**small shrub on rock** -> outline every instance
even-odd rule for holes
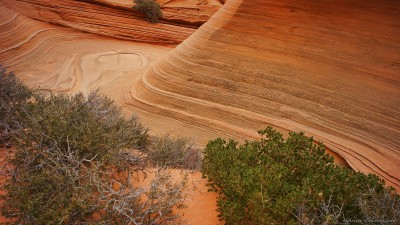
[[[132,8],[144,14],[146,18],[146,20],[152,23],[158,23],[160,18],[162,17],[162,13],[160,4],[154,0],[134,0],[135,5]]]

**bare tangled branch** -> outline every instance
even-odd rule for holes
[[[400,197],[393,192],[389,188],[385,188],[382,192],[378,194],[372,187],[367,194],[366,192],[363,196],[360,196],[357,200],[363,215],[363,221],[369,221],[375,224],[397,224],[400,220]]]
[[[151,143],[146,151],[148,155],[149,159],[153,165],[157,166],[187,169],[192,170],[199,170],[201,167],[202,157],[200,148],[196,147],[194,143],[190,140],[186,138],[178,137],[172,137],[168,135],[158,136],[153,137]]]
[[[343,215],[342,211],[344,205],[338,206],[332,203],[332,193],[327,201],[323,200],[319,203],[318,207],[315,211],[311,211],[304,205],[299,205],[293,215],[297,218],[297,222],[302,225],[322,224],[323,225],[338,224],[340,219]]]

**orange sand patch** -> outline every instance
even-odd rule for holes
[[[175,182],[183,179],[184,174],[188,174],[188,182],[187,191],[188,197],[185,203],[187,207],[180,213],[183,213],[183,219],[189,223],[187,224],[200,225],[211,225],[224,224],[219,221],[217,215],[218,215],[216,203],[217,194],[213,192],[208,192],[208,187],[206,187],[206,180],[202,179],[200,172],[193,172],[182,170],[174,169],[170,169],[171,174]],[[143,172],[139,172],[133,182],[137,182],[136,185],[140,186],[144,185],[148,185],[150,181],[155,177],[156,171],[155,169],[147,170],[145,174]]]

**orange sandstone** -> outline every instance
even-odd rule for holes
[[[190,132],[203,141],[213,134],[219,136],[224,135],[241,139],[258,137],[255,131],[271,125],[283,131],[303,131],[323,142],[333,151],[345,159],[350,166],[357,171],[377,174],[396,188],[400,188],[400,11],[400,2],[387,0],[369,0],[360,2],[343,0],[335,1],[327,0],[319,1],[301,0],[297,1],[265,0],[230,0],[207,22],[190,37],[169,53],[146,74],[139,86],[132,86],[130,102],[125,103],[140,110],[171,119],[167,127],[179,127],[178,133]],[[160,126],[154,129],[165,129]]]

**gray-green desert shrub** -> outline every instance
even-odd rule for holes
[[[7,72],[5,68],[0,65],[0,146],[3,145],[10,146],[10,142],[12,138],[17,133],[21,131],[23,127],[19,118],[23,112],[25,106],[28,101],[32,95],[32,91],[21,83],[15,76],[12,72]]]
[[[175,138],[168,135],[158,136],[153,137],[151,143],[146,151],[150,160],[153,165],[164,167],[179,168],[192,170],[196,170],[200,169],[202,160],[201,155],[201,150],[197,147],[188,139],[180,137]]]
[[[13,137],[11,149],[2,149],[2,160],[0,164],[1,194],[0,208],[2,216],[12,219],[12,224],[162,224],[177,223],[181,221],[179,215],[173,212],[178,208],[182,208],[185,196],[186,181],[173,181],[170,174],[165,171],[160,171],[148,186],[138,186],[132,178],[137,170],[144,170],[145,160],[142,152],[147,146],[149,141],[147,131],[135,118],[125,119],[120,110],[110,99],[95,92],[86,97],[81,94],[70,96],[66,95],[31,91],[20,83],[15,77],[2,77],[1,94],[7,98],[2,98],[2,114],[9,121],[15,120],[20,127]],[[22,93],[21,97],[10,92],[2,83],[8,84],[15,93]],[[3,110],[17,106],[18,110]]]

